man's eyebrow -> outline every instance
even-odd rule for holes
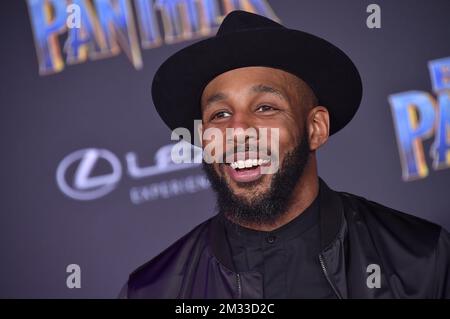
[[[288,100],[287,99],[283,93],[279,90],[270,86],[268,86],[263,84],[259,84],[259,85],[254,86],[250,89],[254,92],[257,93],[269,93],[277,95],[280,98],[284,100]]]
[[[269,93],[277,95],[280,98],[284,100],[288,100],[287,99],[283,93],[279,90],[270,86],[262,84],[252,86],[250,90],[255,93]],[[225,100],[227,97],[227,95],[221,92],[219,92],[214,94],[207,98],[203,107],[204,110],[208,108],[212,103],[219,102]]]
[[[206,100],[203,108],[205,109],[211,104],[215,102],[218,102],[226,99],[227,98],[226,94],[219,92],[217,93],[216,93],[207,98]]]

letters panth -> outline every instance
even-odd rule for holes
[[[164,43],[168,44],[214,34],[224,15],[231,11],[239,9],[253,12],[278,20],[266,0],[206,0],[202,1],[190,0],[56,0],[27,0],[39,65],[39,74],[44,75],[59,72],[64,69],[65,64],[75,64],[97,59],[112,57],[118,54],[123,50],[135,68],[140,69],[143,65],[139,44],[138,33],[142,48],[146,49],[160,46]],[[67,34],[63,49],[60,45],[58,37],[63,34]],[[62,52],[66,54],[65,63]]]

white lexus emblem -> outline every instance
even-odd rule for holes
[[[107,150],[103,149],[88,148],[76,151],[65,157],[58,166],[56,176],[57,184],[63,193],[72,198],[79,200],[92,200],[103,196],[114,190],[122,175],[122,168],[119,160],[114,154]],[[106,161],[111,168],[111,173],[97,176],[91,176],[95,166],[98,161]],[[77,167],[73,175],[73,183],[67,183],[67,169],[76,162],[79,162]]]

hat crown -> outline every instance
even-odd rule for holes
[[[222,22],[216,35],[219,36],[241,31],[251,30],[258,29],[263,29],[284,28],[282,25],[268,18],[252,13],[245,11],[239,10],[235,10],[230,13],[226,16]]]
[[[328,109],[330,121],[330,136],[341,129],[354,117],[359,106],[362,95],[362,83],[358,70],[351,60],[343,51],[324,39],[302,31],[287,28],[269,18],[243,11],[233,11],[224,18],[216,36],[199,41],[173,54],[161,65],[153,77],[152,88],[152,96],[156,109],[163,120],[172,130],[181,127],[187,128],[192,136],[197,136],[194,119],[202,118],[200,104],[202,93],[209,82],[221,74],[239,68],[259,66],[269,67],[282,70],[300,78],[309,85],[317,97],[320,104]],[[200,141],[195,141],[195,145],[201,145]]]

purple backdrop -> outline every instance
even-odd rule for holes
[[[123,52],[114,57],[65,66],[64,71],[40,77],[30,15],[26,1],[16,0],[1,3],[1,69],[0,78],[2,168],[0,297],[74,298],[85,297],[115,298],[131,271],[157,254],[194,226],[214,214],[214,197],[200,169],[194,166],[172,171],[166,160],[170,134],[153,109],[150,92],[151,79],[158,66],[171,54],[194,41],[188,40],[170,44],[166,43],[151,49],[140,48],[144,68],[136,70]],[[364,93],[361,108],[352,122],[319,151],[319,174],[333,189],[348,191],[438,223],[450,230],[449,194],[450,169],[433,170],[428,152],[433,138],[424,141],[424,152],[430,175],[408,183],[403,178],[393,118],[388,100],[390,94],[413,90],[432,92],[427,62],[450,56],[450,5],[450,1],[374,1],[381,7],[381,29],[369,29],[366,24],[368,1],[283,0],[267,2],[284,25],[319,35],[341,47],[354,61],[363,77]],[[66,266],[77,263],[81,269],[81,288],[68,289]],[[95,179],[82,178],[81,162],[94,169],[86,172],[105,180],[97,180],[97,185],[83,185],[87,180],[95,184]],[[63,43],[68,35],[62,33],[58,40]]]

